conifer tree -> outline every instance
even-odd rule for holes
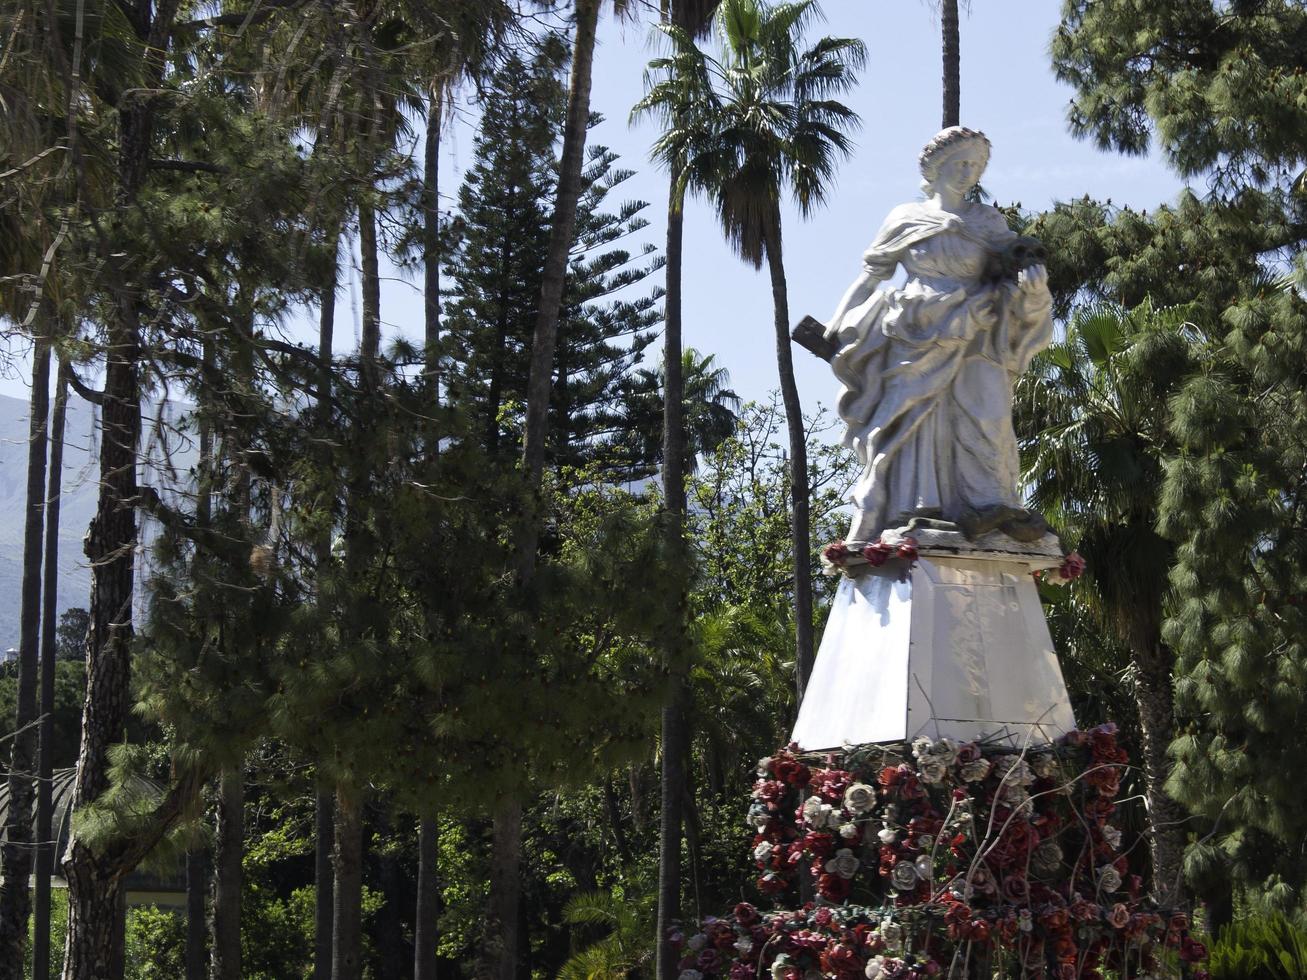
[[[1170,428],[1180,446],[1167,468],[1159,506],[1161,531],[1175,543],[1174,598],[1164,637],[1177,653],[1176,704],[1184,726],[1173,745],[1172,792],[1207,820],[1188,855],[1186,872],[1197,887],[1217,895],[1215,919],[1230,916],[1229,881],[1257,882],[1271,903],[1292,903],[1305,870],[1272,841],[1297,842],[1304,832],[1298,794],[1286,778],[1297,756],[1302,664],[1298,599],[1302,594],[1296,498],[1303,460],[1300,398],[1307,333],[1301,296],[1292,281],[1277,290],[1265,270],[1288,262],[1306,240],[1302,172],[1307,159],[1307,10],[1290,0],[1225,3],[1197,0],[1164,5],[1068,0],[1052,49],[1056,71],[1076,89],[1070,116],[1073,131],[1122,152],[1143,153],[1154,140],[1181,175],[1208,179],[1213,191],[1201,204],[1181,202],[1190,219],[1159,238],[1179,261],[1166,268],[1166,253],[1122,253],[1107,262],[1108,273],[1148,271],[1136,284],[1191,291],[1213,323],[1213,343],[1199,369],[1170,402]]]

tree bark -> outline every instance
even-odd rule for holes
[[[225,771],[220,778],[215,855],[213,908],[210,971],[211,980],[240,980],[242,970],[240,931],[243,845],[244,835],[244,793],[243,772],[239,769]]]
[[[72,803],[75,810],[97,799],[108,787],[108,754],[111,746],[123,739],[129,704],[137,492],[137,452],[141,427],[138,372],[142,303],[135,256],[109,252],[102,280],[113,296],[105,317],[106,348],[104,389],[101,407],[100,476],[97,508],[83,545],[91,567],[90,621],[87,639],[87,680],[78,763]],[[63,980],[120,980],[124,971],[125,906],[122,885],[124,867],[134,866],[142,841],[97,856],[73,831],[63,863],[68,889],[68,913]],[[145,181],[153,138],[153,98],[145,94],[124,104],[120,113],[115,198],[119,208],[132,207]],[[146,54],[140,92],[156,92],[162,79],[170,30],[178,8],[177,0],[164,0],[158,4],[136,3],[128,19]],[[173,814],[180,812],[181,796],[169,793]],[[186,781],[187,791],[199,791],[192,781]]]
[[[522,805],[515,799],[507,799],[500,802],[493,815],[492,844],[492,858],[490,880],[491,915],[487,927],[485,976],[490,980],[517,980],[521,952],[519,948],[519,923],[521,890],[520,873],[522,822]]]
[[[419,855],[414,950],[414,980],[437,980],[437,967],[438,919],[440,912],[440,896],[437,877],[439,836],[438,825],[434,818],[424,817],[419,821],[418,842]]]
[[[331,972],[333,941],[334,891],[332,861],[334,838],[335,798],[331,790],[319,788],[315,795],[315,937],[313,975],[314,980],[329,980]],[[328,273],[320,292],[319,339],[318,346],[319,368],[317,407],[320,423],[325,427],[330,424],[335,310],[339,259],[339,229],[332,225],[327,234],[333,254]],[[330,562],[331,534],[328,529],[316,543],[316,557],[320,569]]]
[[[342,783],[337,785],[334,863],[334,902],[332,980],[360,980],[362,974],[361,913],[363,835],[363,800],[361,791]]]
[[[75,809],[94,801],[109,788],[108,759],[110,747],[123,740],[129,707],[130,657],[136,533],[135,508],[137,497],[136,458],[141,424],[137,373],[139,325],[135,296],[125,296],[110,319],[104,393],[101,411],[100,495],[85,543],[85,551],[92,570],[89,629],[87,639],[87,691],[83,707],[82,730],[73,803]],[[68,884],[68,922],[63,980],[121,980],[124,969],[124,899],[121,870],[108,856],[93,853],[74,832],[62,864]]]
[[[206,980],[207,975],[206,962],[207,933],[206,924],[206,898],[209,870],[206,850],[198,844],[187,851],[185,863],[186,895],[185,980]]]
[[[670,980],[679,975],[677,951],[670,941],[671,928],[680,916],[682,813],[688,736],[685,706],[688,696],[683,657],[686,596],[678,593],[673,618],[674,627],[665,655],[669,676],[668,692],[661,719],[662,750],[659,873],[657,920],[657,980]],[[681,288],[683,253],[683,197],[677,193],[677,175],[673,174],[669,194],[666,254],[666,291],[664,299],[664,379],[663,488],[673,555],[680,549],[685,504],[685,452]]]
[[[433,92],[429,100],[424,151],[423,226],[424,298],[424,369],[435,402],[438,398],[439,386],[440,291],[439,164],[439,156],[442,121],[442,108],[438,94]]]
[[[943,118],[942,129],[960,125],[960,58],[959,47],[960,37],[958,0],[940,0],[943,58]]]
[[[42,319],[47,335],[36,337],[32,365],[22,573],[20,597],[20,633],[15,724],[8,781],[9,803],[5,827],[5,842],[0,851],[0,865],[4,876],[0,886],[0,980],[23,980],[31,896],[29,882],[33,864],[32,815],[38,765],[39,632],[41,617],[42,553],[45,507],[47,446],[52,318],[45,315]]]
[[[796,633],[796,704],[801,703],[814,663],[814,638],[807,449],[803,415],[794,374],[789,326],[787,286],[783,264],[780,212],[778,206],[772,214],[765,240],[773,299],[778,369],[789,440],[791,541],[793,553],[793,605]]]
[[[315,796],[315,935],[313,980],[330,980],[332,964],[334,899],[334,887],[332,861],[335,834],[334,795],[328,790],[319,790]]]
[[[362,282],[362,325],[360,341],[360,370],[366,384],[375,385],[378,381],[375,362],[380,352],[381,336],[380,313],[380,287],[379,258],[375,211],[370,202],[360,201],[358,209]]]
[[[37,838],[32,960],[34,980],[48,980],[51,966],[50,943],[51,883],[55,862],[52,809],[53,735],[56,665],[56,627],[58,612],[58,561],[64,437],[67,409],[69,362],[60,359],[54,406],[49,429],[50,444],[46,496],[44,574],[40,661],[40,712],[36,834]]]
[[[575,7],[575,27],[568,101],[558,182],[549,241],[543,269],[541,300],[534,331],[529,379],[523,457],[532,489],[538,488],[543,470],[555,350],[569,255],[574,234],[577,204],[582,188],[582,170],[589,114],[594,47],[600,0],[577,0]],[[519,565],[534,562],[539,530],[535,514],[530,514],[519,540]]]
[[[402,980],[412,959],[405,949],[403,924],[406,917],[401,874],[396,859],[389,850],[379,848],[373,852],[376,882],[384,903],[381,914],[373,919],[373,938],[379,962],[381,976]],[[383,840],[394,833],[388,810],[382,805],[373,808],[372,817],[378,837]]]
[[[1152,826],[1149,841],[1153,869],[1152,894],[1159,905],[1169,908],[1186,908],[1187,896],[1182,872],[1185,843],[1186,810],[1166,793],[1165,786],[1171,770],[1167,749],[1175,735],[1172,677],[1173,656],[1159,644],[1149,651],[1135,654],[1138,671],[1135,682],[1135,695],[1139,713],[1149,819]]]

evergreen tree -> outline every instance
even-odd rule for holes
[[[1067,0],[1052,50],[1056,71],[1076,88],[1070,116],[1073,131],[1124,152],[1142,153],[1154,139],[1181,175],[1208,178],[1213,192],[1165,234],[1158,252],[1119,253],[1107,259],[1159,290],[1191,291],[1217,342],[1170,403],[1170,429],[1179,447],[1167,465],[1159,503],[1160,531],[1175,543],[1174,605],[1163,635],[1177,653],[1176,703],[1184,728],[1173,745],[1172,792],[1207,820],[1188,855],[1186,870],[1193,883],[1213,896],[1215,921],[1230,917],[1230,880],[1256,883],[1272,903],[1292,903],[1306,870],[1282,846],[1296,847],[1304,832],[1298,792],[1290,775],[1303,743],[1296,727],[1302,704],[1299,598],[1302,594],[1298,497],[1303,461],[1301,396],[1307,329],[1301,293],[1292,282],[1275,289],[1267,269],[1284,268],[1307,240],[1302,169],[1307,153],[1307,10],[1291,0],[1139,5],[1125,0]]]
[[[529,64],[512,54],[488,79],[474,159],[459,193],[459,212],[452,222],[454,242],[448,256],[445,329],[451,350],[450,395],[480,417],[487,447],[494,453],[521,440],[531,339],[547,241],[563,93],[557,74],[562,53],[557,42],[545,41]],[[604,210],[606,199],[632,172],[615,168],[616,156],[602,146],[589,152],[560,321],[551,398],[549,456],[554,465],[578,466],[592,460],[615,466],[620,459],[621,398],[629,373],[651,341],[659,320],[657,290],[628,299],[613,295],[638,285],[661,266],[648,245],[637,255],[611,244],[644,228],[643,202],[624,202],[615,213]]]

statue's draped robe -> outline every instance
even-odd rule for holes
[[[1013,381],[1053,336],[1048,292],[1026,292],[1011,281],[983,282],[989,255],[1001,252],[1016,237],[997,209],[974,203],[957,216],[917,202],[895,208],[863,258],[867,270],[879,280],[888,280],[900,264],[908,276],[902,288],[884,287],[846,314],[835,328],[840,348],[831,364],[842,386],[837,409],[846,426],[845,441],[858,455],[863,468],[849,495],[857,510],[848,541],[873,542],[885,528],[900,526],[906,513],[939,511],[949,521],[994,505],[1021,506],[1017,494],[1019,466],[1011,403]]]

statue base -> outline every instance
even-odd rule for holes
[[[1021,745],[1047,744],[1075,727],[1075,721],[1031,572],[1060,565],[1062,552],[1053,534],[1034,544],[1021,544],[999,533],[1000,540],[970,542],[957,532],[931,532],[913,528],[919,558],[910,568],[861,566],[845,568],[791,739],[807,752],[871,743],[903,743],[920,736]],[[896,532],[885,532],[881,541],[897,544]],[[933,533],[957,538],[932,539]]]

